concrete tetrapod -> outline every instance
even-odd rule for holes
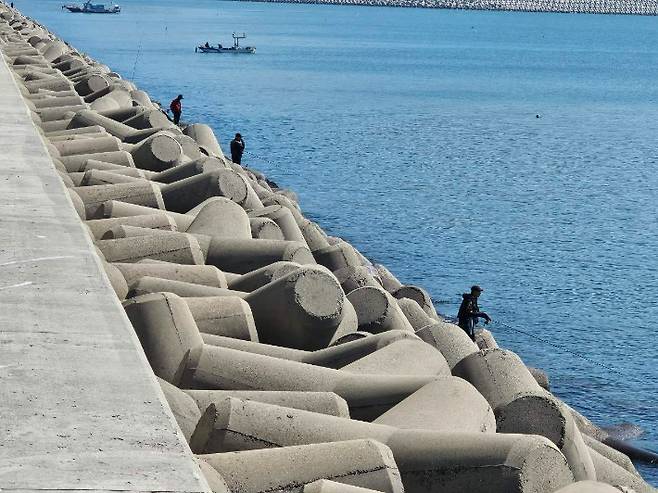
[[[97,170],[109,172],[119,175],[129,176],[143,179],[152,180],[155,173],[149,171],[131,167],[123,166],[112,163],[105,162],[92,159],[88,159],[84,167],[84,171]]]
[[[114,200],[161,209],[164,209],[164,203],[158,187],[152,183],[144,181],[133,183],[127,183],[107,185],[98,185],[82,187],[75,187],[74,190],[80,197],[84,203],[86,208],[88,217],[94,217],[101,206],[105,201]]]
[[[475,338],[475,342],[479,349],[493,349],[499,347],[492,334],[489,330],[485,329],[477,329],[474,333]],[[536,376],[534,380],[537,380]]]
[[[228,398],[235,398],[245,400],[251,400],[268,404],[286,407],[346,418],[350,417],[346,401],[334,393],[330,392],[307,392],[285,391],[257,391],[215,390],[187,390],[183,391],[194,399],[200,409],[206,409],[210,404],[216,405],[224,401]]]
[[[274,205],[280,205],[286,208],[291,211],[298,225],[304,220],[304,216],[302,214],[298,204],[294,202],[281,193],[285,190],[277,188],[275,193],[266,198],[263,202],[263,206]]]
[[[201,148],[209,155],[221,158],[223,158],[223,153],[220,144],[211,128],[207,125],[203,124],[193,124],[187,126],[183,131],[184,134],[194,139]]]
[[[94,137],[88,137],[88,133],[84,138],[71,140],[54,141],[52,143],[62,157],[71,155],[75,155],[95,153],[117,151],[121,150],[120,145],[120,141],[115,137],[109,135]]]
[[[407,341],[422,342],[418,338],[406,331],[391,331],[347,342],[343,344],[314,351],[301,350],[226,337],[202,334],[205,344],[258,354],[330,368],[338,369],[344,367],[399,341]]]
[[[403,493],[404,489],[401,482],[399,472],[389,448],[382,444],[373,440],[352,440],[342,442],[229,453],[202,455],[198,457],[216,469],[225,480],[232,493],[302,493],[304,485],[322,479],[329,479],[352,485],[389,493]],[[259,474],[252,473],[259,470]]]
[[[187,367],[193,367],[199,359],[203,348],[203,342],[194,321],[189,309],[183,299],[171,293],[154,293],[141,296],[124,301],[123,306],[135,330],[153,370],[157,376],[176,386],[180,386],[186,376],[184,372]]]
[[[183,155],[180,160],[181,163],[207,157],[209,157],[202,153],[197,143],[192,138],[187,136],[180,133],[175,130],[169,131],[164,131],[170,134],[181,146],[183,150]]]
[[[554,493],[620,493],[620,490],[608,484],[595,481],[585,480],[573,483],[558,490]]]
[[[83,128],[91,126],[99,126],[103,128],[110,134],[118,138],[123,142],[130,143],[136,143],[141,141],[156,133],[159,129],[148,129],[138,130],[92,110],[86,109],[76,112],[66,126],[67,129]],[[144,154],[143,150],[140,155]]]
[[[182,264],[203,265],[204,261],[203,253],[196,239],[190,235],[173,233],[169,235],[144,236],[97,241],[96,246],[101,250],[108,262],[136,262],[145,258],[158,259]]]
[[[370,337],[372,337],[371,333],[360,331],[356,331],[354,332],[350,332],[345,334],[338,337],[335,336],[331,343],[329,347],[333,347],[341,345],[350,342]],[[394,331],[388,331],[391,332],[396,332]]]
[[[348,266],[334,271],[334,274],[340,283],[345,293],[348,294],[354,290],[364,286],[371,286],[381,288],[381,285],[376,278],[372,275],[371,268],[364,266]]]
[[[173,219],[176,223],[179,231],[185,231],[194,219],[194,216],[185,214],[173,213],[167,210],[162,210],[155,208],[132,204],[116,200],[110,200],[103,203],[98,212],[97,218],[110,218],[127,217],[139,215],[158,214],[166,214]]]
[[[368,489],[324,479],[320,479],[312,483],[306,484],[302,493],[375,493],[375,490]]]
[[[374,266],[380,277],[382,281],[382,285],[387,292],[392,293],[398,290],[403,286],[401,282],[384,266],[380,264],[375,264]]]
[[[169,134],[164,132],[160,132],[145,139],[134,147],[131,151],[136,167],[152,171],[162,171],[170,168],[176,165],[183,155],[183,149],[180,143],[173,137]]]
[[[239,297],[233,296],[224,296],[220,297],[189,297],[185,299],[200,332],[221,336],[231,339],[258,341],[258,336],[252,312],[248,303]]]
[[[301,218],[301,220],[298,220],[298,224],[311,251],[315,251],[329,246],[326,234],[318,224],[305,218]]]
[[[119,270],[112,264],[101,260],[106,274],[119,300],[123,300],[128,295],[129,289],[127,284],[123,276]]]
[[[215,428],[216,414],[215,406],[211,403],[201,410],[194,399],[184,392],[164,380],[159,378],[158,380],[161,388],[179,426],[192,451],[196,453],[204,453],[208,441]]]
[[[420,306],[417,302],[409,298],[403,298],[398,300],[398,305],[409,322],[415,331],[417,331],[429,325],[433,324],[436,320],[431,319]]]
[[[210,488],[213,493],[231,493],[223,477],[211,465],[204,461],[197,458],[197,462],[202,473],[208,484]]]
[[[621,452],[618,451],[581,432],[584,441],[587,446],[600,454],[633,474],[640,476],[634,465],[629,457]]]
[[[189,177],[172,183],[163,189],[163,196],[168,210],[181,213],[185,213],[207,199],[214,196],[223,196],[243,206],[248,202],[250,187],[244,179],[235,170],[221,169]]]
[[[309,350],[320,349],[328,345],[342,319],[343,311],[344,294],[334,276],[317,267],[304,266],[248,294],[245,299],[251,307],[260,340],[264,343]]]
[[[435,320],[439,320],[438,316],[432,301],[431,297],[427,291],[420,287],[411,285],[405,285],[391,293],[396,299],[408,298],[417,302],[421,308],[425,311],[428,316]]]
[[[206,263],[217,267],[224,271],[240,274],[244,274],[279,261],[294,262],[303,265],[314,265],[315,261],[311,253],[305,245],[298,242],[255,239],[237,239],[210,237],[208,242]]]
[[[161,292],[169,292],[183,298],[191,298],[210,297],[214,298],[221,297],[244,297],[246,293],[194,283],[178,281],[147,276],[143,276],[135,282],[131,284],[127,297],[135,297],[145,294]]]
[[[332,271],[334,271],[348,267],[356,267],[362,265],[361,259],[355,251],[354,247],[344,241],[340,241],[339,243],[318,249],[312,252],[318,263],[326,267]]]
[[[108,93],[96,98],[94,93],[85,97],[86,102],[94,101],[90,103],[90,109],[96,111],[104,111],[123,108],[129,108],[132,104],[132,99],[129,91],[123,89],[115,84],[112,84]]]
[[[439,349],[452,369],[464,358],[478,351],[478,348],[466,333],[458,326],[454,324],[443,322],[435,322],[415,332],[415,334],[423,340],[428,343]]]
[[[330,342],[330,345],[334,345],[340,340],[345,343],[346,341],[345,337],[351,334],[358,332],[361,334],[371,334],[368,332],[363,331],[359,332],[358,327],[358,317],[355,309],[347,297],[345,296],[343,310],[343,319],[340,324]]]
[[[139,130],[153,128],[164,128],[169,127],[171,123],[162,111],[155,109],[143,109],[138,113],[126,119],[121,122],[127,125]]]
[[[173,263],[163,263],[157,264],[140,262],[134,263],[114,263],[113,265],[120,270],[129,286],[131,286],[142,277],[152,277],[192,283],[219,288],[227,288],[227,283],[224,274],[218,269],[212,266],[200,265],[189,265]]]
[[[453,368],[453,374],[460,376],[472,383],[491,405],[496,416],[498,432],[536,434],[547,437],[561,449],[567,459],[575,478],[579,480],[596,480],[596,475],[593,463],[587,448],[571,414],[557,399],[540,387],[517,355],[512,352],[499,349],[483,350],[466,357]]]
[[[409,339],[397,341],[362,358],[342,368],[343,370],[360,374],[421,375],[436,375],[451,376],[450,369],[445,359],[437,349],[419,339]]]
[[[109,78],[100,74],[91,74],[90,76],[83,79],[76,83],[74,86],[75,91],[81,96],[88,96],[92,94],[97,93],[106,89],[109,89],[111,83]]]
[[[148,215],[143,215],[117,218],[99,219],[86,221],[85,223],[90,229],[96,239],[100,239],[106,233],[116,226],[126,225],[142,227],[176,232],[178,229],[176,224],[167,214],[150,214]]]
[[[350,408],[350,415],[357,419],[373,420],[423,386],[437,378],[432,376],[364,375],[356,375],[351,373],[283,359],[215,346],[205,345],[198,363],[193,369],[192,386],[199,389],[236,390],[322,391],[335,393],[346,400]]]
[[[260,217],[254,218],[249,218],[252,238],[257,239],[261,239],[284,240],[284,236],[279,226],[271,219],[264,217]]]
[[[202,234],[214,237],[222,237],[234,239],[252,239],[249,218],[243,208],[234,202],[224,197],[212,197],[203,203],[203,207],[197,212],[193,221],[187,229],[187,233]]]
[[[92,169],[84,172],[79,178],[73,174],[68,175],[70,179],[75,181],[77,186],[109,185],[110,184],[143,182],[147,180],[142,177],[134,177],[126,175],[114,173],[112,172]]]
[[[619,465],[600,454],[592,448],[588,448],[591,457],[596,471],[597,480],[619,488],[623,487],[630,488],[637,493],[655,493],[657,490],[647,483],[639,476],[628,471]]]
[[[364,286],[350,292],[347,297],[356,310],[359,330],[373,333],[377,333],[389,330],[405,330],[413,332],[413,328],[402,312],[394,298],[388,293],[384,289],[372,286]]]
[[[490,405],[478,391],[468,382],[458,377],[441,378],[429,383],[374,420],[373,423],[387,425],[405,429],[423,429],[435,431],[450,431],[492,433],[496,432],[496,424],[495,417]]]
[[[300,268],[302,264],[286,261],[277,261],[246,273],[235,278],[230,281],[229,288],[247,292],[251,292]]]
[[[289,408],[231,398],[218,404],[215,430],[207,444],[207,450],[220,452],[289,446],[366,438],[377,440],[390,447],[401,475],[405,491],[410,493],[466,491],[476,493],[548,492],[572,483],[573,477],[564,457],[554,445],[544,437],[513,434],[442,432],[422,430],[407,430]]]
[[[58,159],[65,167],[68,172],[76,172],[83,171],[88,161],[93,160],[107,162],[128,167],[134,167],[134,161],[131,154],[124,150],[120,151],[114,151],[86,154],[67,156]]]
[[[155,174],[153,178],[162,183],[170,184],[205,173],[210,173],[214,171],[227,169],[224,162],[217,158],[205,156],[173,167]]]
[[[305,239],[294,217],[288,208],[283,207],[279,205],[272,205],[274,206],[269,206],[249,212],[249,217],[253,218],[260,217],[266,217],[272,220],[278,225],[286,240],[299,242],[306,244]]]

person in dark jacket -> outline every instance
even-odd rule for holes
[[[458,324],[469,336],[473,341],[475,340],[474,333],[474,328],[479,318],[484,319],[487,324],[492,320],[487,313],[480,311],[478,304],[478,299],[483,290],[479,285],[473,285],[470,293],[463,293],[463,299],[458,312]]]
[[[233,162],[237,164],[241,164],[241,160],[245,147],[245,143],[240,133],[236,133],[234,139],[230,143],[231,158]]]
[[[181,101],[183,98],[183,96],[179,94],[175,99],[171,101],[170,105],[170,109],[173,115],[173,122],[178,125],[182,111],[182,105]]]

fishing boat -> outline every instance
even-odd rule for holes
[[[257,47],[249,46],[239,46],[239,39],[246,39],[246,33],[239,34],[235,33],[232,33],[233,41],[233,47],[223,47],[221,44],[215,45],[210,45],[207,41],[204,45],[200,45],[195,48],[195,52],[208,53],[230,53],[241,54],[239,53],[251,54],[255,53]]]
[[[107,7],[103,4],[92,4],[91,1],[86,1],[82,6],[75,4],[71,4],[63,5],[62,8],[74,13],[87,13],[110,14],[115,14],[120,12],[121,10],[120,6],[115,4]]]

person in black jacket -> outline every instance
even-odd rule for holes
[[[240,133],[236,133],[234,139],[230,143],[231,158],[233,162],[237,164],[241,164],[241,160],[245,147],[245,143]]]
[[[492,320],[487,313],[480,311],[478,304],[478,299],[483,290],[479,285],[473,285],[470,293],[463,293],[463,299],[458,314],[458,324],[469,336],[473,341],[475,340],[474,333],[474,328],[479,318],[483,318],[487,324]]]

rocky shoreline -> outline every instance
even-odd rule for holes
[[[176,126],[147,94],[103,64],[84,55],[14,9],[0,3],[0,49],[58,175],[107,275],[203,476],[215,493],[301,492],[305,493],[550,492],[655,492],[641,477],[628,457],[607,445],[604,432],[550,393],[544,374],[528,368],[516,354],[498,347],[491,333],[481,330],[475,344],[461,329],[438,315],[425,289],[400,282],[385,266],[372,263],[353,246],[306,218],[294,192],[276,186],[259,172],[230,162],[210,127],[199,123]]]
[[[514,11],[533,12],[576,13],[626,15],[658,15],[658,2],[654,1],[641,2],[637,1],[613,0],[252,0],[262,2],[290,3],[372,6],[387,7],[426,8],[473,10]]]

